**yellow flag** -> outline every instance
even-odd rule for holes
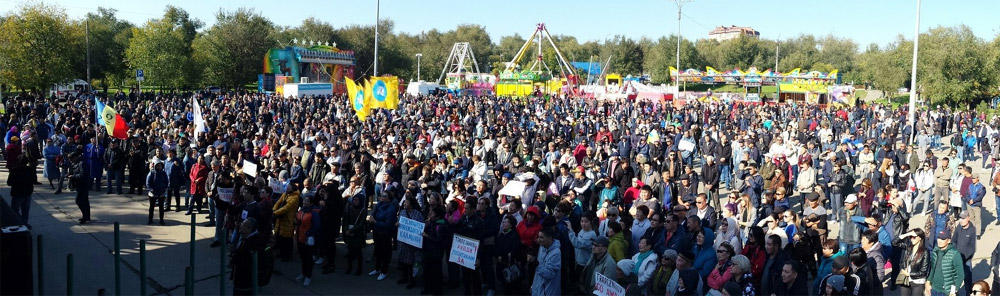
[[[104,120],[106,129],[107,129],[108,135],[113,135],[116,123],[116,117],[117,113],[115,109],[110,106],[105,106],[103,110],[101,115],[103,120]]]
[[[398,80],[395,76],[372,77],[370,80],[372,89],[371,94],[373,98],[372,104],[372,108],[397,109],[399,102],[398,84]]]
[[[358,85],[352,79],[345,77],[345,80],[348,92],[349,103],[356,113],[358,119],[362,121],[366,120],[370,112],[369,100],[366,89],[363,89]]]

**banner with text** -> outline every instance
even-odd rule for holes
[[[475,264],[480,241],[456,234],[454,236],[449,258],[449,262],[453,262],[467,268],[475,270],[476,268]]]
[[[423,237],[422,235],[424,227],[424,223],[404,217],[400,217],[399,222],[399,226],[397,234],[397,241],[408,244],[417,248],[422,248],[422,241]]]
[[[593,294],[599,296],[625,296],[625,289],[615,281],[607,277],[600,273],[595,273],[595,285],[594,289]]]

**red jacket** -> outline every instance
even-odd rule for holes
[[[536,239],[538,234],[542,228],[541,221],[542,216],[540,215],[538,207],[532,206],[527,209],[527,212],[534,213],[538,220],[534,223],[528,224],[526,219],[521,221],[517,226],[516,229],[519,236],[521,244],[526,247],[534,248],[537,244]]]
[[[196,163],[192,166],[191,171],[189,176],[191,183],[189,191],[193,194],[200,195],[207,195],[206,188],[207,175],[210,168],[207,166],[200,163]]]
[[[745,256],[749,259],[751,264],[751,268],[752,278],[755,285],[759,285],[763,271],[764,271],[764,266],[766,265],[767,257],[766,253],[763,247],[757,247],[753,245],[748,244],[744,246],[741,254]]]

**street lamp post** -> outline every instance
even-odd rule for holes
[[[680,27],[681,21],[681,16],[682,8],[683,4],[693,0],[675,0],[677,7],[677,42],[676,57],[675,61],[678,74],[675,81],[675,92],[674,99],[679,99],[680,85],[680,73],[682,72],[680,64],[680,59],[681,33]]]
[[[420,81],[420,60],[422,56],[422,53],[418,53],[415,55],[417,59],[417,81]]]
[[[912,142],[915,136],[917,128],[915,125],[916,103],[916,82],[917,68],[920,22],[920,5],[921,1],[917,0],[916,3],[917,7],[916,12],[916,21],[914,35],[914,40],[912,61],[911,70],[911,80],[909,92],[908,121],[912,131],[910,141]]]

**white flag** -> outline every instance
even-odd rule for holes
[[[197,100],[192,96],[193,112],[193,119],[195,126],[194,135],[196,139],[192,142],[197,142],[198,134],[202,132],[206,132],[207,130],[204,118],[203,119],[201,108]]]

